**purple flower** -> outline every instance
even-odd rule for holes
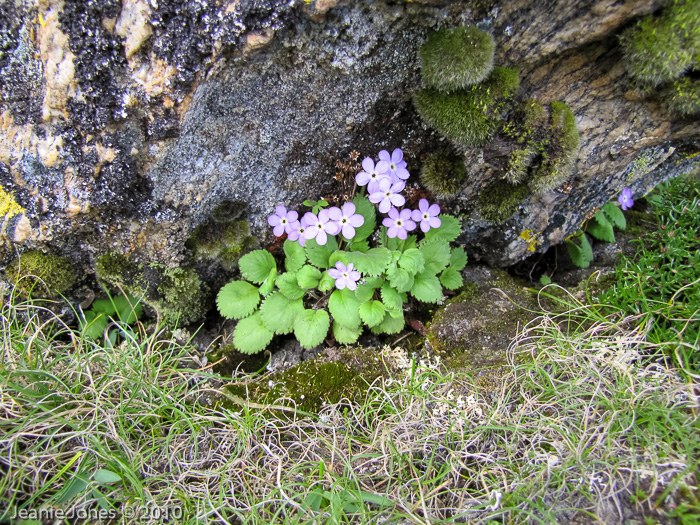
[[[324,209],[319,212],[318,216],[308,211],[304,216],[308,225],[304,233],[304,235],[307,240],[315,238],[317,243],[324,246],[327,242],[327,235],[335,235],[339,232],[339,228],[336,223],[332,222],[329,215],[329,210]]]
[[[289,234],[297,225],[298,212],[292,211],[287,212],[286,208],[279,204],[276,208],[276,214],[268,217],[268,224],[273,227],[274,236],[281,237],[285,232]]]
[[[378,191],[371,193],[369,199],[373,203],[379,203],[379,211],[386,214],[392,206],[403,206],[405,203],[405,198],[399,194],[405,187],[405,183],[402,181],[392,184],[390,180],[385,178],[380,181]]]
[[[357,281],[360,279],[361,275],[358,271],[353,270],[353,263],[348,264],[347,268],[342,262],[338,261],[334,268],[329,269],[328,273],[330,277],[336,280],[335,285],[339,290],[346,288],[353,291],[357,289]]]
[[[389,166],[388,170],[393,182],[397,182],[400,180],[404,180],[408,179],[410,175],[408,171],[405,169],[407,164],[403,159],[403,151],[397,147],[390,156],[387,150],[383,150],[379,152],[379,157],[381,161],[387,162]]]
[[[389,172],[389,164],[385,161],[380,161],[375,165],[374,160],[368,157],[363,160],[362,165],[364,170],[357,174],[356,179],[356,183],[361,186],[368,185],[368,191],[372,193],[378,190],[378,183],[381,179],[390,177]]]
[[[389,217],[384,219],[382,224],[388,228],[387,235],[391,238],[399,237],[399,239],[407,239],[407,231],[411,231],[416,228],[416,224],[411,218],[412,214],[411,210],[403,210],[400,212],[395,208],[391,208],[388,213]]]
[[[634,203],[632,196],[632,190],[626,187],[622,191],[618,198],[618,202],[620,203],[622,210],[626,210],[632,207]]]
[[[350,202],[343,204],[342,208],[333,207],[329,209],[329,213],[330,217],[342,231],[342,235],[347,239],[352,239],[355,235],[355,228],[363,225],[366,219],[361,215],[355,213],[356,207],[353,203]]]
[[[292,230],[288,233],[288,239],[292,241],[298,241],[301,246],[305,246],[306,239],[305,234],[306,229],[309,225],[305,215],[300,221],[296,221],[292,226]]]
[[[417,222],[420,221],[420,227],[423,232],[428,232],[432,228],[437,228],[441,226],[441,220],[437,216],[440,212],[440,208],[438,204],[429,205],[427,199],[421,199],[419,202],[419,209],[412,211],[412,219]]]

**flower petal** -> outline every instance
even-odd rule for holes
[[[359,172],[356,176],[356,183],[361,186],[365,185],[372,180],[369,173],[362,171],[363,172]]]
[[[404,227],[407,231],[411,231],[415,229],[416,229],[416,224],[414,221],[410,220],[406,220],[405,222],[404,220]]]
[[[388,212],[389,217],[390,217],[395,220],[399,219],[401,216],[399,212],[396,208],[391,208]]]
[[[423,213],[427,212],[429,208],[429,203],[427,199],[420,199],[418,209]]]
[[[342,271],[338,269],[332,268],[328,270],[328,274],[331,278],[336,279],[338,279],[342,277]]]
[[[388,228],[387,235],[390,238],[395,238],[398,234],[400,230],[399,228],[395,226],[392,226]]]
[[[317,226],[308,226],[304,232],[304,236],[307,240],[315,238],[318,234],[320,230]]]
[[[413,210],[412,213],[412,219],[415,221],[420,221],[422,217],[422,214],[420,210]]]
[[[341,290],[345,288],[346,286],[346,280],[344,277],[340,277],[342,278],[337,279],[335,284],[338,289]]]
[[[284,225],[280,224],[278,224],[278,225],[274,227],[273,232],[276,237],[281,237],[284,233],[285,229]]]
[[[387,227],[388,228],[389,228],[393,226],[395,222],[393,219],[386,217],[388,218],[384,218],[382,222],[382,225]]]
[[[391,157],[391,161],[392,161],[396,164],[397,164],[402,161],[403,157],[403,153],[401,149],[400,148],[396,148],[392,153]]]
[[[389,164],[391,162],[392,158],[387,150],[383,150],[379,152],[378,156],[381,161],[385,161]]]
[[[348,289],[352,291],[356,290],[357,287],[357,283],[354,281],[350,279],[346,279],[346,284]]]
[[[320,229],[317,234],[316,239],[317,244],[321,246],[325,245],[327,242],[328,238],[327,234],[324,230]]]
[[[379,173],[388,173],[389,171],[390,166],[388,162],[381,160],[383,161],[381,161],[377,163],[375,168],[378,174]]]
[[[342,228],[342,234],[346,239],[350,239],[354,238],[355,234],[356,234],[355,229],[350,223],[346,223]]]
[[[282,205],[278,205],[275,210],[277,215],[281,218],[284,217],[287,213],[286,207]]]
[[[441,225],[441,219],[440,219],[436,217],[430,217],[427,222],[429,223],[430,227],[435,228],[439,228]]]
[[[430,216],[437,216],[440,212],[440,207],[438,204],[434,204],[429,207],[427,211]]]
[[[405,199],[402,195],[398,194],[392,194],[390,198],[386,200],[390,200],[395,206],[403,206],[405,203]],[[380,212],[381,210],[381,204],[380,206]]]
[[[374,203],[378,203],[384,199],[384,193],[380,191],[372,193],[371,193],[369,197],[370,202]]]
[[[328,214],[331,220],[333,221],[337,221],[341,220],[343,215],[342,214],[341,209],[337,207],[332,207],[328,209]]]
[[[356,208],[353,202],[345,202],[347,203],[343,204],[341,209],[342,211],[342,215],[346,217],[349,217],[355,214]]]
[[[307,212],[304,216],[302,220],[305,221],[306,225],[308,226],[312,226],[318,224],[318,217],[314,214],[311,212]]]
[[[404,221],[410,220],[412,215],[412,211],[407,209],[401,210],[401,211],[399,215],[400,219]]]
[[[361,277],[361,275],[359,271],[355,270],[351,270],[351,268],[348,269],[349,273],[349,277],[354,281],[358,281]],[[352,266],[352,265],[353,264],[349,265]]]
[[[410,173],[404,168],[398,168],[398,166],[394,172],[394,173],[399,179],[404,180],[408,179],[410,177]]]
[[[375,168],[375,164],[373,159],[369,157],[366,157],[362,162],[362,166],[365,171],[369,173],[373,172]]]
[[[359,227],[363,225],[365,221],[365,217],[359,214],[355,214],[349,217],[348,218],[348,223],[354,227]]]
[[[272,215],[268,217],[268,224],[271,226],[277,226],[279,223],[280,225],[280,217],[276,215]]]
[[[289,222],[292,222],[297,221],[298,217],[298,213],[296,211],[292,210],[287,213],[287,218]]]
[[[430,230],[430,226],[429,221],[421,221],[420,223],[420,227],[423,232],[426,233]]]
[[[406,229],[402,228],[399,228],[398,231],[398,235],[399,239],[405,240],[407,237],[407,233]]]
[[[389,198],[384,198],[380,203],[378,208],[381,213],[387,213],[391,206],[391,202]],[[394,197],[401,197],[402,200],[404,198],[400,196],[399,196],[391,196]]]

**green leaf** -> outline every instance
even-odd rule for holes
[[[392,287],[396,289],[399,292],[407,291],[411,288],[413,281],[413,275],[408,272],[402,268],[390,267],[392,271],[387,271],[387,276]]]
[[[416,246],[417,237],[414,235],[410,235],[405,239],[400,239],[396,237],[388,239],[386,246],[392,250],[396,250],[401,252],[411,248],[415,248]]]
[[[217,306],[222,316],[232,319],[239,319],[247,316],[253,312],[257,306],[260,300],[260,295],[256,287],[244,281],[233,281],[222,287],[217,296]]]
[[[573,240],[566,240],[565,243],[568,252],[573,264],[581,268],[587,268],[593,259],[592,248],[585,234],[581,233],[579,237],[582,246],[578,246]]]
[[[325,310],[304,310],[298,313],[294,325],[294,332],[295,336],[300,343],[302,347],[310,349],[322,343],[328,331],[330,324],[330,318],[328,314]]]
[[[315,239],[311,239],[306,242],[306,251],[307,257],[310,263],[319,268],[325,269],[329,268],[329,259],[332,253],[338,249],[338,244],[334,236],[328,236],[327,243],[322,246],[317,243]]]
[[[611,222],[617,227],[624,230],[626,227],[626,220],[624,215],[621,209],[612,202],[609,202],[604,205],[602,209]]]
[[[370,249],[367,253],[355,252],[348,253],[347,258],[348,262],[353,263],[356,270],[366,275],[373,276],[380,276],[385,270],[390,261],[391,253],[387,248],[381,247]]]
[[[441,221],[441,226],[438,228],[431,228],[425,235],[425,240],[442,239],[451,242],[455,241],[461,232],[461,228],[460,221],[453,216],[441,214],[439,217]]]
[[[295,300],[303,297],[305,293],[305,290],[299,287],[296,273],[286,272],[277,277],[276,284],[279,289],[288,299]]]
[[[376,326],[371,328],[371,331],[376,334],[382,333],[391,334],[395,334],[400,332],[404,328],[405,324],[405,320],[401,311],[399,316],[395,317],[391,315],[386,315],[383,320],[380,324]]]
[[[358,194],[352,201],[356,208],[356,212],[365,218],[365,222],[359,227],[355,229],[355,236],[353,239],[353,243],[366,239],[373,234],[376,226],[376,211],[374,205],[370,203],[367,197]]]
[[[552,280],[548,275],[544,274],[540,276],[540,281],[542,285],[546,286],[552,283]]]
[[[260,287],[259,291],[262,295],[266,296],[270,294],[274,288],[276,281],[277,275],[277,271],[274,267],[270,272],[268,276]]]
[[[585,260],[589,262],[593,262],[593,254],[591,245],[586,235],[582,233],[581,238],[581,247]]]
[[[363,285],[359,285],[355,291],[355,295],[359,302],[363,303],[369,300],[373,297],[374,293],[375,287],[365,284],[361,284]]]
[[[304,309],[302,299],[291,300],[280,292],[274,292],[261,304],[260,311],[261,318],[266,328],[271,331],[278,334],[283,334],[292,333],[294,326],[294,322],[298,313]]]
[[[337,262],[342,262],[346,267],[348,263],[347,258],[347,252],[342,250],[337,250],[331,254],[329,258],[329,267],[335,267]]]
[[[369,327],[374,327],[383,321],[386,311],[383,303],[377,300],[373,300],[361,304],[359,308],[359,315],[363,322]]]
[[[287,239],[284,243],[283,248],[286,256],[285,261],[285,268],[287,272],[296,272],[303,266],[306,261],[306,251],[298,242]]]
[[[347,245],[347,251],[357,251],[365,253],[369,250],[369,244],[367,240],[358,240],[355,238]]]
[[[611,243],[615,241],[612,223],[608,219],[602,210],[597,212],[591,220],[589,220],[586,230],[587,233],[600,240]]]
[[[328,307],[335,320],[347,327],[357,327],[360,323],[359,308],[360,304],[356,297],[354,292],[346,288],[342,290],[336,290],[332,293],[328,302]]]
[[[143,307],[139,300],[131,296],[124,296],[122,295],[114,298],[113,299],[114,306],[117,310],[117,316],[118,320],[126,324],[133,324],[143,313]]]
[[[415,298],[423,302],[435,303],[442,299],[442,288],[436,275],[427,270],[416,275],[414,279],[414,284],[410,292]]]
[[[103,313],[109,316],[115,314],[117,311],[111,299],[103,299],[101,300],[97,300],[93,302],[91,310],[97,313]]]
[[[450,266],[443,271],[440,276],[440,281],[444,287],[450,290],[454,290],[458,288],[462,285],[463,281],[461,274],[455,269]]]
[[[81,329],[83,329],[85,335],[93,339],[99,339],[103,337],[105,329],[108,323],[108,316],[104,313],[97,313],[89,309],[88,311],[84,312],[85,322],[81,321]]]
[[[318,285],[322,275],[320,270],[310,265],[304,265],[297,273],[297,281],[300,288],[309,289],[316,288]]]
[[[329,275],[327,271],[324,271],[321,279],[318,286],[318,289],[323,292],[329,291],[334,288],[335,284],[335,280]]]
[[[263,350],[269,343],[274,335],[273,332],[266,327],[262,320],[260,312],[255,312],[254,314],[239,321],[233,333],[233,343],[235,348],[241,353],[250,354],[256,353]]]
[[[462,270],[466,266],[468,259],[467,255],[463,248],[457,247],[452,250],[450,256],[450,261],[449,266],[458,271]]]
[[[379,277],[365,277],[364,281],[366,285],[371,287],[372,288],[379,288],[383,285],[385,281],[383,278]]]
[[[255,250],[241,257],[239,261],[239,267],[243,276],[249,281],[258,284],[263,283],[269,275],[272,269],[276,269],[276,264],[272,255],[267,250]]]
[[[401,312],[403,303],[402,299],[398,292],[393,288],[391,287],[389,283],[385,283],[381,288],[381,293],[382,301],[387,310],[397,312]]]
[[[106,469],[99,469],[93,474],[93,478],[96,482],[105,484],[114,483],[122,480],[122,477],[118,474]]]
[[[404,251],[398,262],[399,266],[413,275],[423,271],[425,266],[425,260],[419,249],[411,248]]]
[[[362,332],[362,326],[352,327],[348,327],[341,324],[334,320],[333,326],[333,330],[334,336],[337,342],[343,344],[351,344],[356,342]]]
[[[436,274],[443,270],[448,264],[450,261],[450,248],[447,240],[441,239],[437,239],[426,242],[423,242],[418,249],[424,258],[424,271],[421,273],[429,273]]]

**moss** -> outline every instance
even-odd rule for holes
[[[36,250],[27,252],[21,255],[18,262],[12,263],[7,269],[8,278],[15,284],[15,291],[26,296],[31,295],[35,297],[55,297],[69,289],[75,282],[75,275],[71,262],[68,258],[51,254],[45,254]]]
[[[571,109],[565,104],[561,102],[552,102],[550,109],[550,140],[544,150],[540,164],[533,172],[529,185],[533,192],[544,192],[562,184],[568,179],[574,167],[579,148],[579,135],[574,115]]]
[[[164,265],[155,263],[143,264],[136,263],[121,254],[107,254],[97,259],[96,268],[98,279],[143,300],[144,303],[154,309],[165,323],[170,327],[186,325],[201,319],[206,314],[208,289],[193,269],[169,268]]]
[[[305,361],[289,369],[266,376],[264,380],[248,384],[244,387],[227,387],[233,393],[256,403],[279,403],[282,398],[290,398],[298,409],[309,412],[317,412],[326,403],[337,403],[344,399],[360,401],[366,394],[370,384],[385,373],[386,371],[375,366],[374,360],[368,359],[367,352],[361,349],[356,350],[361,353],[360,358],[366,365],[360,371],[342,362],[326,362],[318,360]]]
[[[700,53],[700,2],[696,0],[676,0],[668,3],[661,15],[649,15],[643,18],[634,26],[626,30],[619,38],[624,53],[627,70],[634,79],[643,84],[653,86],[679,78],[686,70],[690,68]]]
[[[499,127],[501,113],[505,102],[513,96],[519,87],[519,74],[517,69],[496,67],[487,80],[467,90],[448,93],[429,88],[423,88],[414,94],[414,103],[421,117],[431,126],[447,137],[459,144],[469,147],[481,146],[489,140]]]
[[[462,159],[454,155],[447,153],[441,152],[430,155],[424,162],[421,169],[421,181],[426,188],[436,195],[443,196],[450,196],[455,194],[459,189],[465,177],[465,167]]]
[[[477,208],[480,214],[487,220],[495,224],[502,224],[513,216],[521,202],[531,194],[531,192],[527,184],[512,185],[506,181],[500,180],[483,189],[478,198]]]
[[[467,88],[484,80],[493,68],[495,42],[491,35],[472,26],[465,26],[452,29],[443,28],[432,34],[420,48],[420,55],[423,80],[428,87],[443,91],[448,91]]]
[[[531,144],[525,147],[513,150],[510,156],[507,170],[503,178],[512,184],[518,184],[528,177],[528,171],[537,152]]]
[[[235,269],[239,258],[247,252],[255,248],[258,239],[249,235],[249,222],[242,220],[221,221],[213,219],[198,226],[185,244],[193,252],[193,256],[198,259],[206,259],[217,262],[225,269],[231,271]]]
[[[700,115],[700,80],[696,79],[684,78],[674,82],[673,84],[661,92],[661,97],[671,112],[684,116],[695,115]]]

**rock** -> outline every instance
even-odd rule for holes
[[[116,251],[138,263],[200,268],[186,242],[198,225],[206,223],[223,202],[233,203],[263,248],[274,240],[265,220],[277,203],[298,209],[306,198],[344,199],[353,189],[354,164],[348,160],[351,150],[374,157],[380,149],[401,147],[416,185],[424,157],[446,147],[444,138],[421,121],[410,98],[421,85],[418,49],[433,29],[474,24],[495,37],[495,65],[520,69],[519,101],[535,98],[548,107],[560,100],[572,110],[579,135],[579,150],[568,184],[516,200],[514,216],[498,226],[484,219],[478,209],[479,194],[501,176],[499,141],[463,152],[468,172],[456,194],[437,198],[443,208],[463,217],[462,243],[473,259],[502,267],[562,242],[596,209],[628,185],[637,197],[674,172],[695,168],[699,122],[669,113],[654,95],[634,92],[616,39],[624,27],[661,6],[661,1],[542,2],[519,0],[486,10],[483,2],[432,1],[399,3],[331,1],[293,4],[285,0],[243,0],[226,2],[117,0],[0,0],[0,72],[5,83],[0,99],[0,185],[11,203],[1,222],[5,245],[0,255],[6,263],[19,252],[36,249],[70,257],[83,281],[93,274],[95,257]]]

